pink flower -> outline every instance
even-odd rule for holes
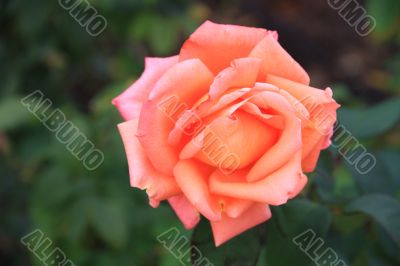
[[[329,146],[331,134],[336,118],[336,110],[339,106],[332,98],[332,93],[329,88],[324,91],[309,86],[309,78],[303,68],[279,45],[277,33],[263,29],[229,25],[220,25],[207,21],[196,30],[184,44],[179,55],[167,58],[146,58],[145,71],[137,81],[113,101],[126,121],[118,125],[124,144],[128,161],[131,185],[146,190],[151,206],[157,207],[160,201],[167,200],[187,230],[195,227],[202,215],[210,221],[217,246],[246,230],[269,219],[271,215],[269,205],[280,205],[299,194],[308,181],[304,173],[313,171],[321,150]]]

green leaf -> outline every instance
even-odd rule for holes
[[[383,250],[388,256],[394,260],[396,260],[399,265],[400,263],[400,254],[398,251],[398,246],[383,228],[379,224],[375,224],[374,228],[375,234],[377,237],[377,242]]]
[[[348,234],[362,228],[363,225],[365,224],[367,219],[364,215],[360,214],[349,215],[348,213],[344,213],[340,212],[340,213],[335,214],[333,218],[333,228],[339,232],[343,234]]]
[[[315,265],[313,261],[308,257],[306,253],[301,250],[293,241],[293,237],[289,237],[284,233],[283,233],[276,219],[272,218],[267,222],[266,227],[266,232],[267,240],[265,249],[265,253],[264,257],[266,262],[267,263],[263,265],[269,265],[273,266],[277,265],[282,266],[294,266],[292,265],[310,266]]]
[[[40,173],[41,177],[36,180],[35,183],[33,197],[34,202],[40,205],[40,207],[51,207],[58,208],[64,204],[68,199],[72,192],[72,188],[70,179],[67,174],[63,171],[64,169],[58,166],[54,166],[48,168],[44,171]]]
[[[215,246],[211,232],[211,228],[210,227],[209,222],[202,218],[200,222],[196,227],[192,235],[192,239],[191,241],[194,246],[199,249],[203,256],[209,260],[212,264],[217,265],[224,265],[224,259],[225,249],[226,245],[223,245],[218,248]]]
[[[10,98],[3,99],[0,103],[0,130],[2,131],[12,129],[20,125],[31,117],[33,116],[21,103],[19,98],[14,97]]]
[[[179,29],[179,24],[172,20],[169,20],[159,17],[157,21],[154,21],[152,26],[150,30],[149,41],[152,48],[154,49],[155,53],[165,55],[171,53],[173,49],[176,45],[176,40],[178,39]]]
[[[400,174],[399,176],[400,170],[400,163],[399,165],[400,159],[400,154],[398,151],[394,150],[395,149],[391,150],[387,149],[389,150],[384,150],[377,153],[378,159],[384,164],[387,171],[391,177],[397,189],[397,195],[400,195]]]
[[[356,263],[356,260],[362,259],[365,257],[367,249],[370,244],[366,235],[364,228],[360,228],[350,233],[345,233],[339,234],[332,230],[327,238],[327,246],[331,247],[337,254],[339,258],[344,261],[346,265],[363,266],[367,264]],[[338,266],[343,264],[337,264]]]
[[[348,199],[352,199],[358,196],[358,190],[354,180],[349,172],[345,167],[341,165],[334,170],[334,177],[335,185],[334,194],[339,198]]]
[[[394,99],[388,100],[375,106],[366,108],[357,108],[352,109],[346,108],[340,108],[338,112],[339,120],[352,135],[357,138],[364,138],[376,136],[389,130],[399,121],[400,117],[400,98],[396,98]]]
[[[308,174],[309,179],[311,184],[316,188],[316,191],[320,199],[324,202],[331,202],[333,203],[338,201],[338,199],[333,194],[335,186],[334,179],[331,173],[331,169],[328,170],[324,168],[326,167],[321,166],[321,160],[320,160],[317,167],[314,171],[313,173]]]
[[[262,232],[260,231],[263,225],[251,229],[239,235],[218,247],[215,247],[209,224],[209,222],[203,219],[193,232],[192,239],[192,244],[199,249],[202,255],[206,258],[214,265],[235,265],[239,266],[254,265],[257,263],[260,253],[260,244]]]
[[[157,19],[158,16],[156,14],[149,12],[144,12],[133,18],[128,28],[128,33],[130,37],[136,40],[140,40],[141,41],[146,40],[149,31],[153,21]]]
[[[393,198],[385,195],[377,194],[370,194],[357,199],[348,205],[345,210],[349,212],[362,212],[370,216],[378,223],[383,227],[395,243],[400,247],[400,202]]]
[[[143,14],[134,19],[130,26],[129,33],[131,37],[137,40],[146,41],[154,51],[157,55],[158,54],[166,55],[172,52],[176,45],[177,40],[180,32],[182,28],[178,19],[167,19],[157,14],[151,13],[146,13],[148,14]]]
[[[329,210],[325,207],[304,199],[290,200],[287,204],[273,208],[273,218],[267,222],[267,230],[266,235],[267,239],[266,248],[266,257],[267,265],[278,265],[282,266],[297,265],[313,265],[314,263],[304,251],[292,241],[292,240],[307,231],[311,230],[315,235],[314,239],[325,237],[331,224],[332,219]]]
[[[259,231],[257,227],[245,232],[236,237],[229,241],[226,245],[226,258],[225,265],[250,266],[255,265],[259,257],[260,253],[260,246]]]
[[[369,264],[367,265],[380,266],[390,266],[392,265],[388,262],[383,261],[382,259],[377,257],[373,256],[370,255],[368,259]]]
[[[102,238],[109,244],[113,246],[118,248],[123,246],[126,244],[128,237],[128,228],[126,223],[127,219],[123,210],[117,201],[104,200],[97,198],[93,198],[90,202],[90,214],[91,222],[94,227]]]
[[[398,18],[398,14],[400,10],[400,6],[398,0],[370,0],[366,2],[369,15],[373,16],[376,21],[376,30],[380,35],[384,35],[394,30],[395,23]]]
[[[332,219],[331,215],[328,209],[323,206],[309,201],[304,199],[296,199],[290,201],[286,204],[282,206],[273,207],[273,213],[276,214],[274,217],[278,222],[281,229],[284,234],[289,237],[294,237],[298,235],[306,230],[311,229],[321,236],[325,236],[327,233],[331,223]]]
[[[67,230],[68,234],[67,236],[68,240],[76,244],[83,238],[86,229],[89,223],[89,215],[86,197],[84,197],[77,200],[67,207],[65,211],[65,217],[63,222],[65,227]]]
[[[386,194],[391,195],[395,195],[397,186],[396,182],[389,172],[387,167],[381,159],[380,157],[374,156],[376,159],[376,163],[370,172],[363,174],[360,173],[355,165],[352,165],[347,162],[344,163],[346,167],[351,173],[360,188],[362,192],[371,194],[372,193]],[[372,154],[376,154],[373,151]]]

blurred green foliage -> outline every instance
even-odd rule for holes
[[[109,21],[105,32],[93,38],[55,1],[0,0],[0,208],[0,265],[39,265],[43,264],[20,243],[21,237],[37,228],[43,231],[77,265],[179,265],[179,263],[156,239],[159,234],[174,226],[189,236],[193,233],[185,231],[167,204],[161,204],[157,210],[149,207],[145,193],[129,187],[128,171],[123,146],[115,126],[122,120],[110,101],[133,82],[143,71],[143,56],[163,56],[176,54],[185,38],[206,18],[236,23],[233,13],[222,14],[206,1],[172,0],[135,0],[131,1],[93,0],[89,2]],[[322,154],[318,169],[309,176],[309,184],[300,197],[283,206],[273,208],[273,217],[270,221],[251,230],[217,249],[212,245],[210,229],[205,220],[194,230],[192,241],[214,265],[313,265],[312,261],[292,242],[292,238],[311,228],[350,265],[400,265],[400,231],[400,101],[400,32],[399,27],[400,9],[399,0],[368,0],[365,4],[377,21],[377,28],[369,39],[377,45],[387,47],[391,56],[378,67],[380,85],[373,89],[384,96],[377,100],[367,94],[356,94],[345,81],[333,87],[337,100],[343,105],[338,118],[377,158],[377,164],[371,173],[362,176],[332,147]],[[20,99],[38,88],[53,101],[53,108],[60,108],[105,155],[105,162],[96,171],[89,171],[31,114],[20,103]],[[224,9],[231,5],[239,10],[248,3],[244,1],[217,1]],[[289,5],[294,5],[292,1],[282,1]],[[336,27],[348,27],[344,24]]]

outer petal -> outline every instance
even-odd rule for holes
[[[302,152],[302,156],[303,160],[302,163],[303,167],[303,171],[307,173],[311,172],[315,169],[319,156],[324,144],[326,137],[317,130],[312,128],[306,127],[308,128],[303,129],[303,133],[302,140],[303,138],[304,147]]]
[[[177,182],[179,186],[182,190],[184,194],[195,208],[209,220],[218,220],[222,217],[217,205],[215,207],[215,202],[210,195],[207,181],[210,171],[211,170],[203,168],[201,164],[196,162],[193,160],[182,160],[177,163],[174,169],[174,175]]]
[[[136,136],[138,122],[137,118],[120,124],[118,126],[119,131],[124,144],[125,149],[128,162],[130,178],[130,183],[132,187],[136,187],[142,189],[146,188],[150,182],[150,177],[149,173],[155,172],[152,166],[148,160]]]
[[[209,21],[206,21],[193,33],[183,46],[180,53],[180,61],[192,58],[199,58],[208,66],[211,71],[215,74],[228,67],[231,61],[237,58],[247,57],[253,48],[267,35],[267,31],[263,29],[231,25],[216,24]]]
[[[174,147],[168,144],[168,138],[169,132],[173,129],[176,119],[182,111],[193,105],[198,99],[207,92],[212,80],[213,76],[200,60],[194,59],[181,62],[169,69],[157,83],[154,88],[154,94],[152,99],[144,103],[139,122],[138,137],[150,161],[157,170],[167,175],[172,175],[173,169],[178,159],[178,152],[181,147]]]
[[[301,174],[300,181],[299,179],[295,187],[292,191],[289,192],[289,198],[291,199],[298,195],[303,189],[307,183],[308,181],[307,176],[303,174]]]
[[[129,169],[131,186],[140,188],[141,189],[146,189],[151,202],[153,202],[152,206],[158,205],[158,202],[180,193],[181,192],[176,182],[172,176],[166,176],[155,171],[153,167],[146,157],[146,156],[136,136],[135,136],[137,128],[137,118],[124,123],[119,124],[118,126],[125,148]]]
[[[254,202],[248,200],[236,199],[224,197],[225,198],[224,203],[225,203],[224,207],[223,212],[225,212],[227,216],[233,218],[237,218],[254,205]]]
[[[126,90],[112,101],[113,103],[118,109],[122,116],[126,120],[130,120],[139,117],[142,104],[147,98],[154,85],[157,81],[165,72],[169,68],[178,62],[178,56],[172,56],[174,57],[162,58],[145,58],[145,70],[141,77],[135,82]]]
[[[313,112],[313,114],[308,125],[303,130],[303,168],[305,172],[311,172],[314,170],[317,163],[320,152],[331,144],[330,138],[332,137],[334,124],[336,121],[336,111],[337,105],[334,101],[334,103],[325,104],[321,106],[320,105],[322,112]]]
[[[234,60],[231,64],[231,67],[225,69],[221,72],[218,75],[211,86],[209,94],[210,94],[211,99],[217,98],[230,88],[241,88],[245,87],[249,88],[253,87],[256,81],[259,71],[261,60],[257,58],[243,58]]]
[[[193,228],[197,225],[200,220],[200,216],[199,213],[183,194],[181,195],[175,196],[168,199],[168,201],[172,208],[175,212],[183,224],[185,228],[189,230]]]
[[[245,199],[272,205],[280,205],[286,203],[287,201],[294,192],[298,184],[302,177],[301,164],[301,153],[300,151],[293,155],[290,161],[278,170],[267,176],[261,180],[256,182],[231,182],[231,177],[223,175],[220,171],[215,171],[210,178],[210,192],[235,198]]]
[[[281,89],[286,91],[299,100],[302,105],[306,107],[310,113],[311,117],[318,115],[321,111],[319,106],[326,108],[325,113],[333,116],[333,118],[325,117],[327,119],[334,122],[336,119],[336,109],[341,106],[336,103],[332,97],[332,93],[331,89],[327,88],[326,90],[323,90],[312,87],[277,76],[268,74],[266,78],[266,82],[274,85]],[[328,124],[326,121],[323,125]],[[323,121],[321,121],[321,126]]]
[[[304,106],[308,111],[310,115],[307,119],[308,122],[304,128],[302,133],[303,151],[303,168],[305,172],[310,172],[314,170],[320,151],[328,146],[330,137],[331,137],[333,125],[336,121],[336,111],[340,106],[332,97],[332,92],[330,88],[323,90],[311,87],[279,77],[271,75],[267,75],[267,82],[274,84],[281,89],[286,91],[298,99],[302,106]]]
[[[282,77],[308,85],[310,81],[309,77],[305,70],[280,46],[279,42],[269,33],[250,53],[250,57],[254,57],[262,59],[261,70],[260,69],[259,80],[264,81],[267,74],[273,74]]]
[[[302,163],[303,171],[307,173],[314,171],[318,161],[319,156],[321,151],[329,147],[331,143],[331,138],[333,134],[333,124],[329,133],[325,135],[321,134],[318,130],[314,129],[307,128],[303,130],[303,142],[307,148],[303,150],[303,159]],[[312,138],[316,139],[318,141],[312,141]]]
[[[220,221],[211,221],[211,225],[214,237],[215,245],[218,246],[222,244],[228,240],[245,231],[255,226],[268,220],[271,216],[271,212],[267,204],[255,204],[251,207],[238,218],[231,218],[224,215]]]

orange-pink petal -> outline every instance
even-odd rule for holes
[[[285,125],[284,129],[277,143],[267,150],[264,154],[254,165],[247,176],[247,181],[256,181],[270,174],[278,169],[288,162],[291,157],[302,147],[301,136],[301,122],[296,116],[293,108],[283,96],[277,93],[268,91],[265,91],[258,94],[252,101],[254,103],[258,106],[266,109],[271,108],[284,117]]]
[[[310,79],[306,71],[284,50],[276,39],[269,33],[264,39],[259,42],[255,48],[251,51],[250,56],[251,57],[259,58],[263,60],[261,64],[261,69],[259,75],[259,81],[264,81],[267,74],[273,74],[277,76],[283,77],[300,83],[308,85],[310,81]]]
[[[128,163],[131,187],[136,187],[142,189],[146,189],[152,206],[157,206],[159,201],[166,199],[170,197],[181,193],[181,191],[173,177],[164,175],[155,170],[147,158],[140,143],[136,137],[137,123],[137,118],[120,124],[118,125],[119,131],[123,141],[126,153]]]
[[[208,183],[208,177],[210,173],[210,169],[206,169],[202,164],[197,162],[193,160],[180,160],[176,165],[174,169],[174,175],[177,182],[183,193],[187,198],[192,205],[203,215],[210,220],[218,220],[221,218],[221,214],[216,203],[212,198],[209,192]]]
[[[291,199],[297,196],[304,188],[308,181],[307,176],[303,174],[301,174],[299,179],[295,187],[292,191],[290,191],[288,195],[289,197],[289,199]]]
[[[224,197],[225,198],[224,203],[224,207],[223,211],[227,216],[232,218],[236,218],[240,216],[246,211],[254,205],[254,202],[252,201],[247,200],[230,198]]]
[[[219,246],[225,242],[245,231],[268,220],[271,216],[271,212],[268,206],[269,205],[257,203],[259,204],[255,204],[246,211],[240,216],[236,218],[232,218],[224,215],[220,221],[210,221],[211,225],[215,243],[216,246]]]
[[[218,115],[218,111],[222,109],[240,98],[251,90],[250,88],[241,88],[225,94],[219,98],[214,100],[210,99],[206,100],[200,104],[196,107],[189,110],[182,114],[180,118],[176,121],[174,129],[170,132],[169,137],[169,143],[172,145],[176,145],[181,139],[184,133],[188,135],[193,136],[210,120],[212,120],[213,116]],[[191,125],[195,125],[188,130],[186,127]]]
[[[253,48],[267,35],[267,31],[263,29],[241,26],[216,24],[207,20],[196,30],[184,44],[180,52],[180,61],[193,58],[198,58],[203,61],[214,74],[218,74],[222,70],[228,67],[234,59],[247,57]]]
[[[138,134],[139,141],[142,145],[147,156],[155,168],[162,173],[168,175],[172,175],[173,168],[178,160],[180,146],[176,147],[169,145],[168,140],[168,135],[173,128],[177,118],[182,112],[197,101],[197,99],[207,92],[212,80],[213,76],[201,61],[197,59],[193,59],[178,63],[169,69],[157,83],[154,88],[154,94],[152,99],[144,103],[139,121]]]
[[[193,228],[197,225],[200,220],[200,214],[195,208],[188,200],[185,195],[181,194],[183,195],[179,195],[169,198],[168,201],[174,211],[186,229],[189,230]]]
[[[267,125],[246,112],[241,111],[237,111],[230,117],[220,117],[211,122],[200,134],[194,138],[185,146],[180,155],[180,158],[190,158],[193,156],[203,162],[216,167],[220,167],[232,170],[243,168],[251,164],[256,160],[278,140],[279,131]]]
[[[136,81],[127,89],[120,95],[113,99],[113,103],[117,108],[125,120],[130,120],[139,117],[142,104],[147,98],[154,85],[158,80],[165,72],[169,68],[178,62],[178,56],[172,56],[174,57],[160,58],[149,58],[149,57],[145,59],[145,69],[143,73],[140,78]]]
[[[311,117],[317,115],[321,112],[321,108],[325,106],[326,110],[322,111],[326,114],[324,118],[330,121],[335,120],[336,116],[336,109],[340,107],[335,101],[332,97],[332,92],[330,88],[323,90],[305,85],[291,80],[280,77],[274,75],[268,74],[266,78],[266,82],[274,85],[281,89],[286,91],[293,96],[298,99],[309,112]],[[333,115],[333,118],[328,117],[326,116]],[[319,121],[322,123],[323,121]]]
[[[296,189],[296,187],[302,177],[301,162],[301,153],[300,151],[290,157],[292,158],[283,166],[269,175],[264,177],[263,179],[255,182],[238,182],[228,180],[221,171],[215,171],[210,177],[210,191],[217,194],[230,197],[242,199],[252,200],[252,201],[265,203],[271,205],[280,205],[286,203],[290,196]]]
[[[214,80],[213,84],[211,85],[209,94],[211,99],[214,99],[222,95],[227,90],[231,88],[238,88],[253,87],[255,83],[258,76],[261,60],[257,58],[240,58],[232,61],[231,66],[225,69],[218,74]]]

